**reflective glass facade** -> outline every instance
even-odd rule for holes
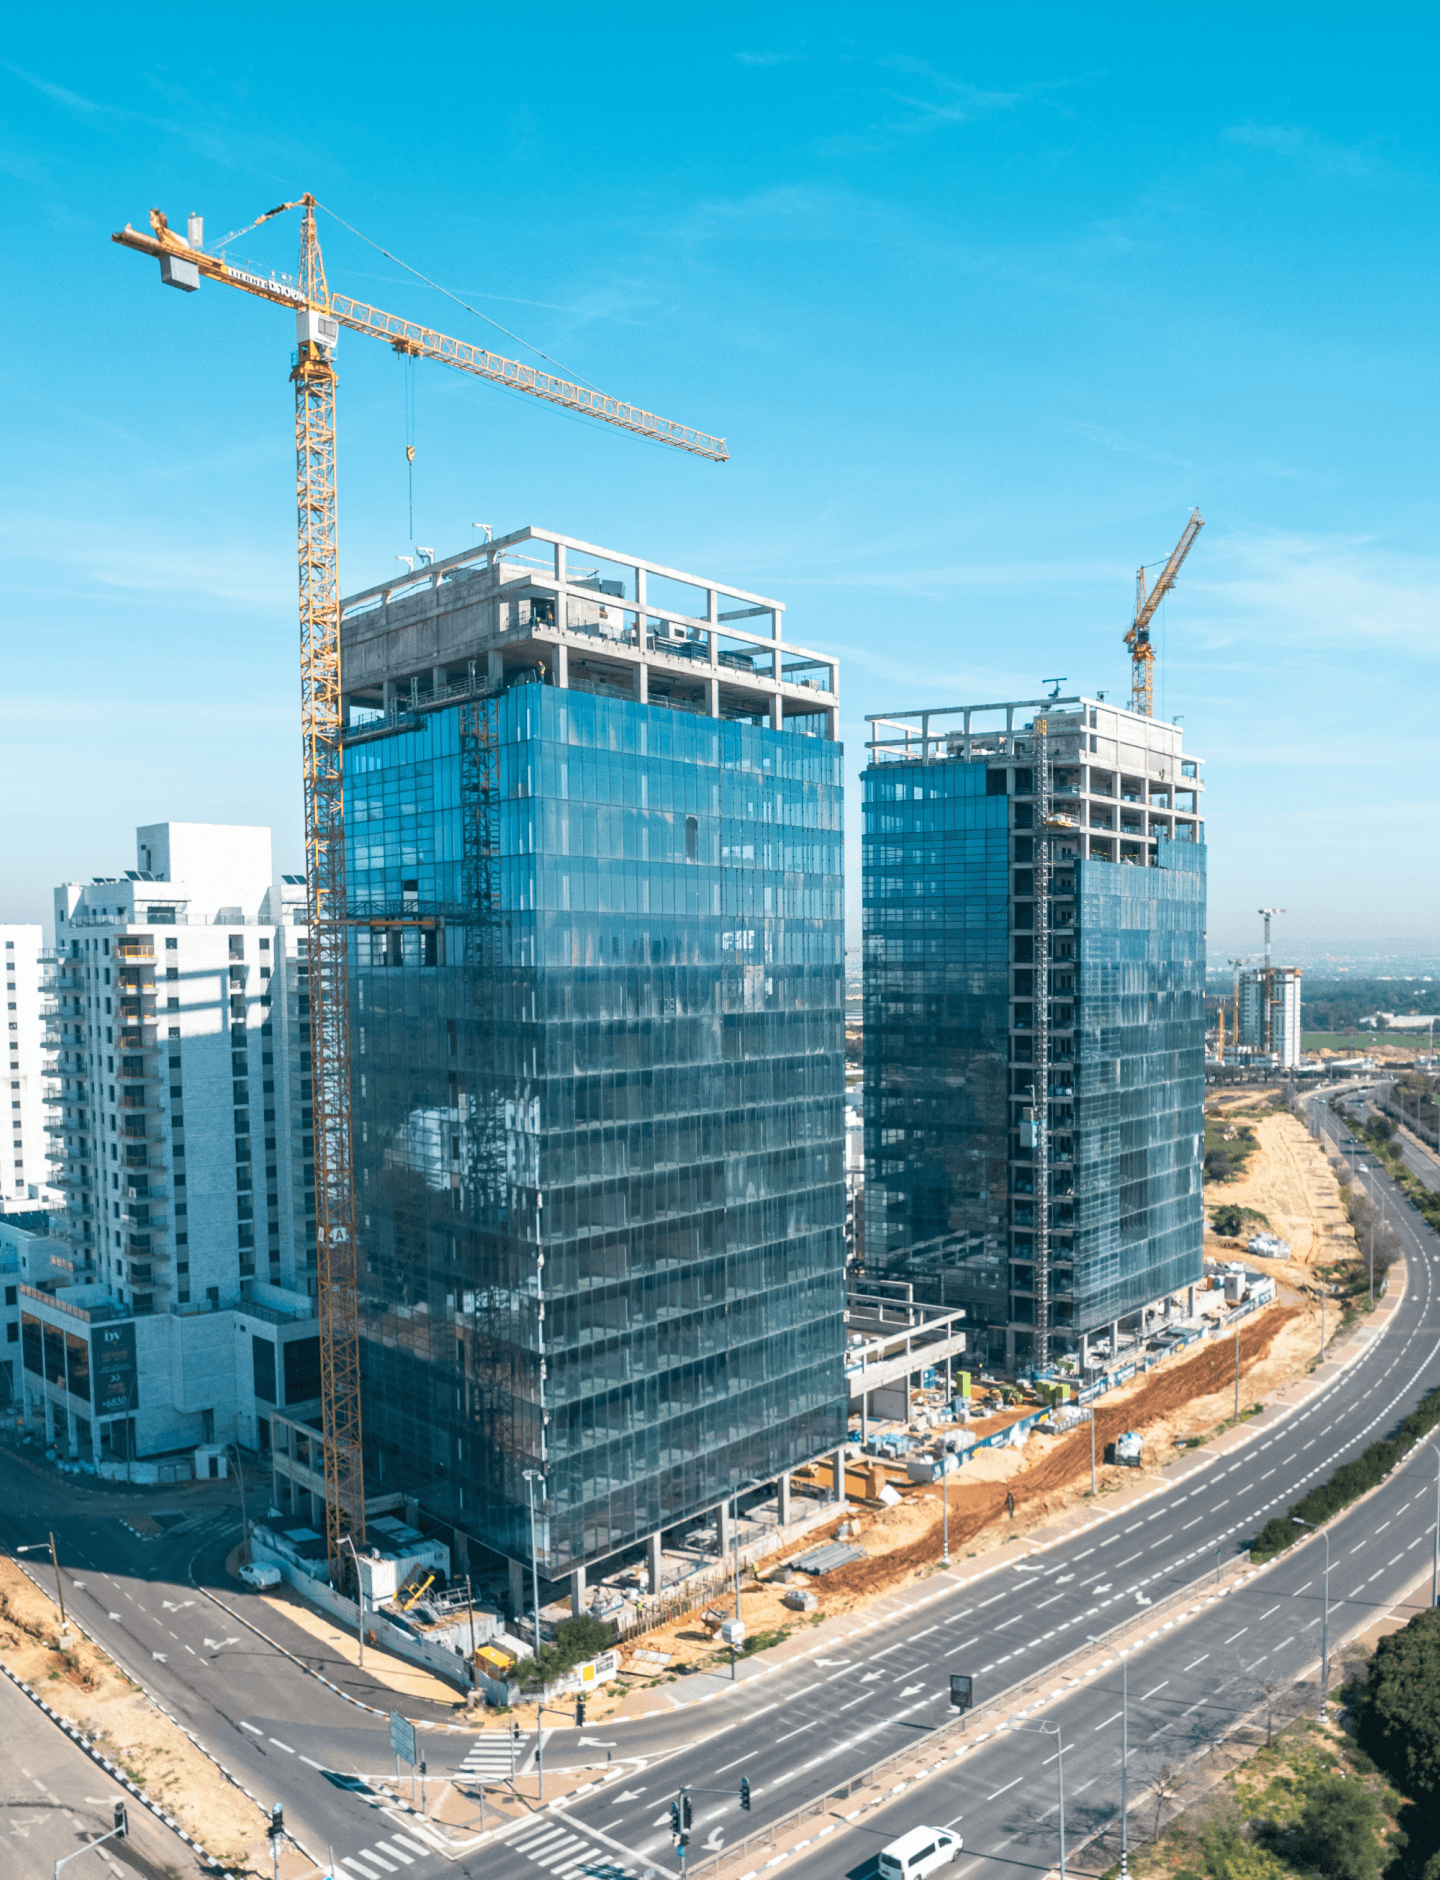
[[[485,705],[494,758],[495,912],[477,922],[464,823],[474,804],[462,705],[346,750],[351,912],[376,924],[357,929],[353,1017],[357,1204],[362,1225],[364,1414],[369,1492],[402,1490],[499,1553],[530,1559],[526,1468],[541,1469],[549,1486],[536,1541],[541,1570],[555,1577],[718,1504],[734,1486],[769,1477],[844,1441],[842,747],[825,740],[534,683],[516,685]],[[437,920],[434,927],[381,926],[393,916]]]
[[[873,1277],[915,1280],[919,1297],[965,1307],[984,1334],[976,1348],[993,1362],[1027,1362],[1034,1319],[1034,1242],[1038,1208],[1049,1205],[1053,1344],[1056,1352],[1194,1281],[1201,1275],[1205,847],[1185,830],[1174,840],[1174,782],[1149,788],[1169,822],[1149,832],[1138,813],[1137,865],[1084,854],[1087,825],[1076,811],[1073,836],[1055,840],[1050,909],[1051,1078],[1042,1108],[1034,1092],[1034,782],[1022,741],[1008,734],[998,755],[873,763],[864,773],[865,1118],[866,1162],[865,1268]],[[1147,788],[1081,768],[1058,772],[1060,793],[1136,801]],[[1050,1195],[1036,1195],[1033,1131],[1050,1130]],[[1114,828],[1108,806],[1093,826]]]

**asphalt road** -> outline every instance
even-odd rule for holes
[[[239,1533],[233,1509],[196,1502],[186,1524],[149,1543],[127,1535],[102,1491],[75,1489],[35,1466],[19,1466],[0,1519],[0,1540],[32,1542],[54,1525],[78,1618],[267,1805],[279,1799],[300,1842],[323,1862],[329,1847],[352,1880],[453,1871],[512,1880],[673,1872],[667,1805],[678,1786],[732,1789],[747,1776],[754,1809],[745,1817],[732,1795],[699,1796],[691,1865],[948,1722],[948,1674],[970,1671],[982,1702],[1053,1666],[1092,1636],[1132,1623],[1173,1594],[1201,1599],[1217,1568],[1244,1552],[1259,1526],[1393,1425],[1440,1376],[1440,1243],[1391,1189],[1391,1212],[1410,1262],[1408,1294],[1367,1352],[1296,1415],[1272,1423],[1235,1457],[1194,1454],[1172,1468],[1154,1501],[978,1574],[956,1568],[860,1614],[843,1644],[799,1649],[776,1671],[747,1663],[733,1689],[697,1679],[666,1688],[677,1696],[708,1688],[710,1702],[636,1721],[546,1734],[550,1769],[615,1760],[623,1772],[560,1814],[543,1816],[454,1864],[426,1851],[423,1832],[373,1786],[394,1771],[384,1721],[347,1704],[205,1598],[204,1585],[306,1659],[324,1650],[229,1579],[222,1560]],[[1227,1726],[1265,1682],[1291,1680],[1319,1655],[1323,1541],[1310,1540],[1243,1588],[1129,1654],[1131,1801],[1154,1759],[1174,1761]],[[918,1792],[786,1864],[816,1876],[856,1871],[883,1841],[921,1821],[941,1826],[960,1816],[967,1849],[956,1877],[982,1867],[1047,1866],[1057,1851],[1053,1743],[1008,1733],[979,1742]],[[1331,1638],[1388,1604],[1423,1565],[1435,1507],[1427,1452],[1331,1530]],[[1118,1804],[1115,1676],[1089,1679],[1042,1714],[1063,1724],[1071,1839],[1112,1816]],[[435,1733],[423,1737],[432,1777],[465,1769],[501,1777],[509,1768],[504,1742]],[[370,1701],[424,1713],[375,1686]]]
[[[69,1612],[267,1808],[280,1801],[289,1831],[318,1863],[373,1854],[368,1865],[350,1870],[360,1880],[391,1870],[424,1880],[447,1865],[419,1826],[374,1785],[395,1775],[386,1721],[348,1704],[206,1598],[190,1575],[223,1588],[226,1601],[273,1635],[287,1629],[297,1650],[314,1652],[316,1643],[224,1574],[223,1559],[240,1535],[233,1508],[206,1496],[159,1540],[143,1540],[121,1525],[136,1503],[96,1488],[80,1488],[13,1451],[7,1461],[9,1492],[0,1515],[0,1535],[10,1552],[55,1530]],[[30,1553],[26,1562],[47,1591],[50,1581],[48,1553]],[[469,1740],[458,1736],[448,1740],[444,1761],[458,1766]],[[376,1702],[398,1701],[378,1685]],[[163,1497],[185,1509],[187,1500],[172,1493]]]
[[[135,1803],[134,1799],[35,1709],[32,1703],[6,1679],[0,1678],[0,1868],[9,1880],[51,1880],[56,1861],[67,1858],[112,1829],[114,1801],[127,1803],[130,1834],[124,1842],[109,1841],[65,1870],[76,1880],[189,1880],[200,1873],[199,1863],[186,1845]]]
[[[751,1782],[752,1812],[745,1817],[731,1796],[697,1796],[691,1866],[949,1721],[948,1674],[971,1672],[979,1701],[999,1694],[1170,1595],[1204,1587],[1271,1517],[1390,1429],[1440,1377],[1440,1244],[1406,1206],[1391,1206],[1410,1263],[1407,1295],[1368,1351],[1299,1412],[1276,1422],[1236,1455],[1196,1461],[1151,1503],[980,1576],[938,1575],[924,1590],[874,1607],[843,1647],[796,1653],[784,1670],[676,1717],[597,1731],[634,1770],[573,1805],[544,1832],[529,1825],[484,1854],[486,1880],[520,1880],[540,1865],[563,1879],[608,1863],[619,1873],[674,1872],[667,1804],[682,1783],[701,1789]],[[1287,1554],[1244,1589],[1210,1605],[1130,1656],[1132,1799],[1151,1759],[1175,1760],[1255,1703],[1263,1682],[1292,1680],[1319,1654],[1323,1539]],[[942,1827],[963,1816],[967,1849],[960,1873],[1048,1863],[1058,1852],[1055,1804],[1028,1774],[1054,1779],[1053,1745],[1007,1734],[980,1744],[921,1791],[786,1865],[808,1877],[854,1872],[864,1849],[921,1822]],[[1431,1446],[1331,1532],[1332,1638],[1387,1606],[1427,1562],[1435,1509]],[[1090,1680],[1043,1715],[1064,1725],[1073,1835],[1104,1821],[1118,1807],[1116,1678]],[[574,1732],[559,1733],[547,1747],[552,1764],[582,1757]]]

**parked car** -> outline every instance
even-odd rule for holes
[[[239,1577],[246,1583],[259,1591],[280,1585],[282,1581],[282,1575],[278,1568],[267,1563],[256,1563],[243,1566],[239,1569]]]
[[[916,1827],[886,1846],[879,1855],[878,1867],[880,1880],[915,1880],[958,1858],[963,1846],[963,1839],[953,1832],[925,1827]]]

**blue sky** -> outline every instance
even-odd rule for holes
[[[0,200],[10,280],[4,353],[6,857],[0,919],[46,918],[52,883],[133,865],[133,826],[167,817],[273,823],[283,866],[300,861],[289,316],[223,288],[180,296],[107,236],[150,209],[203,212],[210,240],[307,188],[363,233],[594,384],[729,439],[733,461],[715,468],[425,365],[416,373],[416,536],[443,556],[470,544],[473,522],[551,527],[783,597],[793,639],[840,653],[846,753],[858,772],[865,711],[1034,695],[1045,675],[1124,694],[1123,632],[1137,563],[1164,557],[1196,503],[1208,522],[1165,614],[1157,702],[1208,763],[1212,954],[1259,946],[1258,905],[1286,906],[1280,939],[1352,949],[1431,942],[1437,914],[1433,704],[1436,647],[1434,22],[1422,9],[1034,7],[593,8],[559,4],[539,18],[442,6],[415,19],[363,5],[304,19],[282,8],[28,11],[0,50]],[[342,586],[382,579],[407,549],[403,368],[382,344],[347,338],[340,351]],[[321,228],[333,284],[508,352],[515,345],[328,221]],[[294,268],[293,215],[236,246],[265,268]],[[858,888],[858,792],[850,810],[852,897]]]

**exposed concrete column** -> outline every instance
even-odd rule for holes
[[[1005,1367],[1008,1374],[1014,1375],[1016,1362],[1016,1347],[1015,1332],[1013,1327],[1007,1327],[1005,1335]]]
[[[554,648],[554,684],[561,689],[568,689],[568,646],[562,642]]]
[[[395,681],[391,678],[387,678],[382,681],[382,707],[387,714],[393,710],[395,705]]]
[[[843,1502],[845,1498],[845,1470],[846,1446],[840,1446],[834,1453],[835,1492],[834,1499],[838,1502]]]
[[[647,1552],[647,1568],[650,1594],[656,1594],[661,1590],[663,1569],[663,1536],[661,1531],[657,1531],[648,1537],[646,1544]]]
[[[783,730],[783,700],[778,690],[772,695],[771,706],[771,729],[778,731]]]
[[[488,653],[488,681],[492,690],[497,690],[503,688],[504,674],[504,666],[503,655],[498,649],[491,649]]]
[[[526,1578],[522,1564],[510,1558],[507,1562],[509,1585],[509,1601],[512,1613],[516,1618],[525,1611],[526,1587]]]
[[[432,685],[432,694],[436,697],[441,696],[445,690],[448,683],[447,669],[443,666],[434,666],[431,673]]]
[[[717,1528],[719,1543],[719,1554],[722,1559],[727,1557],[733,1545],[735,1524],[732,1515],[732,1503],[728,1500],[722,1504],[717,1512]]]
[[[1192,1283],[1187,1289],[1186,1317],[1193,1319],[1195,1312],[1195,1287]]]
[[[585,1567],[581,1566],[574,1569],[571,1574],[571,1608],[572,1616],[579,1617],[583,1615],[587,1585]]]
[[[712,676],[706,680],[707,703],[706,707],[707,715],[717,719],[720,715],[719,696],[719,683],[718,678]]]
[[[791,1474],[787,1470],[779,1476],[777,1486],[777,1509],[779,1526],[783,1528],[789,1526],[791,1519]]]
[[[1110,1356],[1112,1361],[1117,1357],[1120,1339],[1120,1323],[1118,1319],[1112,1323],[1110,1330]]]
[[[643,659],[635,666],[633,679],[635,699],[639,702],[648,703],[648,668]]]
[[[568,577],[567,570],[566,549],[563,544],[555,544],[554,549],[554,570],[559,589],[555,597],[554,605],[555,627],[562,632],[568,625],[568,606],[565,588]]]

